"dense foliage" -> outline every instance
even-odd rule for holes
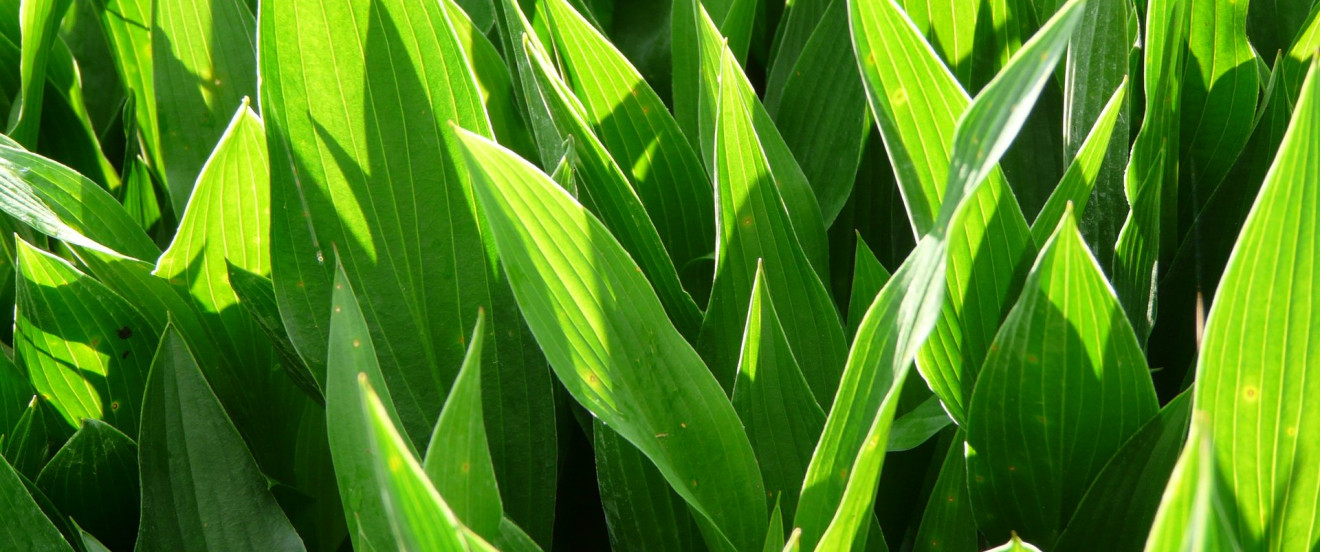
[[[1320,188],[1320,4],[1309,0],[0,0],[0,109],[9,113],[0,164],[0,549],[18,551],[540,551],[1189,551],[1314,552],[1320,549]]]

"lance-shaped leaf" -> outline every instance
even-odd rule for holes
[[[159,143],[157,131],[152,55],[153,47],[151,39],[152,17],[152,0],[101,0],[93,4],[98,8],[101,23],[107,43],[114,53],[113,58],[120,80],[128,90],[134,104],[132,125],[142,136],[148,158],[155,159],[159,154]]]
[[[802,530],[801,545],[828,550],[846,548],[864,541],[889,433],[904,380],[918,350],[937,323],[944,300],[945,273],[950,259],[947,238],[956,216],[967,208],[1027,117],[1079,17],[1084,1],[1070,0],[971,105],[955,131],[953,166],[948,175],[944,202],[934,220],[935,225],[881,291],[862,320],[821,438],[808,469],[794,523]],[[854,20],[870,18],[874,5],[853,4]]]
[[[372,490],[381,495],[390,524],[400,549],[422,552],[465,552],[468,548],[462,525],[438,493],[412,451],[410,443],[400,433],[393,421],[394,415],[375,393],[368,377],[364,373],[356,377],[360,399],[360,422],[367,431],[368,454],[378,482]]]
[[[765,259],[765,277],[770,293],[785,315],[781,320],[791,348],[805,369],[804,374],[819,404],[828,404],[834,395],[847,350],[841,319],[823,283],[817,278],[795,233],[779,187],[757,137],[745,99],[733,82],[734,58],[724,55],[715,159],[715,172],[719,235],[716,254],[716,272],[707,313],[697,345],[717,378],[729,390],[732,386],[758,259]]]
[[[303,543],[270,492],[265,478],[213,393],[179,332],[167,327],[157,350],[144,400],[138,459],[141,478],[143,511],[151,514],[143,517],[137,536],[137,550],[152,551],[221,549],[304,550]]]
[[[70,427],[77,427],[84,418],[106,420],[131,437],[137,437],[141,403],[154,347],[153,330],[131,304],[96,280],[80,272],[67,262],[20,240],[18,244],[15,343],[17,363],[25,367],[35,390],[51,403]]]
[[[24,0],[18,3],[18,15],[21,32],[21,90],[9,115],[9,123],[5,134],[31,150],[37,147],[49,63],[59,40],[58,32],[64,16],[71,4],[71,0]]]
[[[519,306],[557,375],[573,397],[650,458],[675,490],[690,504],[711,546],[749,549],[760,544],[767,516],[764,493],[752,448],[729,400],[695,351],[667,321],[657,297],[635,264],[602,225],[553,181],[513,154],[471,133],[459,133],[477,182],[473,183],[489,220]],[[712,464],[711,449],[724,451],[718,462]]]
[[[556,468],[552,384],[549,372],[499,271],[448,123],[491,135],[479,88],[442,3],[411,0],[293,0],[260,4],[262,106],[269,133],[274,211],[280,213],[273,222],[272,279],[290,337],[307,363],[326,358],[331,277],[325,260],[337,249],[353,287],[362,291],[362,308],[405,431],[417,444],[426,442],[465,353],[465,344],[479,308],[486,308],[489,323],[484,364],[491,383],[483,390],[493,458],[509,515],[539,539],[550,539]]]
[[[1120,115],[1126,107],[1125,103],[1127,84],[1126,79],[1113,94],[1063,176],[1032,224],[1031,231],[1034,243],[1043,245],[1057,226],[1070,202],[1078,214],[1079,224],[1085,237],[1088,228],[1081,225],[1088,220],[1086,208],[1092,198],[1106,192],[1095,192],[1095,188],[1106,165],[1107,156],[1113,153],[1110,149],[1111,140]]]
[[[1024,542],[1015,534],[1011,536],[1010,541],[1002,545],[989,550],[988,552],[1041,552],[1039,548],[1029,543]]]
[[[586,118],[620,166],[626,168],[634,188],[648,211],[674,263],[680,267],[692,260],[710,253],[715,242],[713,191],[696,154],[659,97],[624,56],[565,0],[549,0],[547,4],[551,31],[565,70],[565,78],[584,105]]]
[[[959,429],[954,433],[920,522],[913,546],[914,552],[972,552],[977,550],[977,532],[968,494],[963,430]]]
[[[35,390],[31,386],[27,375],[17,367],[7,355],[0,355],[0,435],[9,435],[25,411],[25,406],[30,403],[35,394]],[[4,450],[3,443],[0,443],[0,451]]]
[[[1320,208],[1320,78],[1314,61],[1303,85],[1293,119],[1235,247],[1210,310],[1197,370],[1195,410],[1205,412],[1209,435],[1215,444],[1217,462],[1237,503],[1236,535],[1261,549],[1275,549],[1297,543],[1304,549],[1320,543],[1320,509],[1313,498],[1320,492],[1320,474],[1313,459],[1320,455],[1320,442],[1306,437],[1320,430],[1320,413],[1312,402],[1320,391],[1320,347],[1320,300],[1314,290],[1320,289],[1320,273],[1309,269],[1320,255],[1316,213]]]
[[[241,0],[155,0],[151,33],[152,55],[151,71],[160,144],[159,158],[175,213],[183,212],[191,195],[191,190],[217,141],[225,134],[229,119],[245,97],[254,97],[257,91],[256,52],[256,22],[248,3]]]
[[[487,11],[483,17],[492,18],[483,23],[472,19],[484,15],[466,11],[454,0],[444,0],[445,10],[468,61],[490,120],[492,133],[500,142],[523,155],[533,155],[536,151],[528,126],[524,123],[515,100],[513,83],[510,71],[499,51],[484,33],[493,22],[493,6],[490,0],[476,0],[485,3]],[[460,0],[466,5],[470,0]]]
[[[136,444],[123,433],[109,425],[94,419],[85,419],[81,427],[49,462],[36,480],[36,484],[60,511],[74,520],[82,528],[117,550],[127,550],[133,547],[139,520],[139,479]]]
[[[19,221],[44,234],[69,243],[94,248],[109,249],[139,259],[154,261],[161,251],[122,206],[103,188],[72,170],[49,159],[14,146],[0,144],[0,209]]]
[[[1217,468],[1214,439],[1207,420],[1198,412],[1192,424],[1186,445],[1170,477],[1144,549],[1147,552],[1203,552],[1237,550],[1243,550],[1234,532],[1234,521],[1229,513],[1233,507],[1233,495],[1219,483],[1221,474]],[[1310,546],[1304,543],[1303,548]]]
[[[767,491],[777,500],[777,505],[791,512],[796,510],[798,496],[807,465],[824,424],[825,415],[815,398],[790,347],[766,281],[764,266],[758,262],[753,285],[732,399],[757,456]]]
[[[0,525],[0,537],[16,550],[28,550],[34,552],[71,552],[73,549],[63,537],[59,530],[43,512],[25,486],[19,474],[4,457],[0,457],[0,510],[6,511],[6,522]]]
[[[15,469],[26,478],[35,479],[48,461],[73,433],[73,427],[56,412],[48,401],[42,399],[40,395],[33,395],[14,426],[5,437],[3,454]]]
[[[485,332],[485,311],[479,313],[465,359],[440,415],[427,448],[423,466],[432,483],[464,525],[487,539],[498,537],[502,514],[502,505],[487,442],[481,398],[481,361]]]
[[[853,0],[850,4],[854,45],[870,99],[871,111],[879,125],[910,218],[919,237],[935,228],[938,207],[944,202],[942,186],[953,177],[949,168],[956,120],[967,110],[969,98],[899,6],[891,0]],[[949,229],[950,267],[945,276],[948,290],[939,325],[921,351],[917,368],[957,423],[964,423],[966,402],[985,353],[1021,282],[1021,273],[1034,253],[1028,228],[1015,199],[998,169],[990,170],[988,181],[970,199],[978,208],[969,210]],[[900,64],[883,62],[899,56],[911,63]],[[1047,49],[1058,49],[1063,46],[1052,42]],[[1021,62],[1018,71],[1031,68]]]
[[[596,467],[596,480],[611,541],[616,549],[645,549],[651,546],[661,550],[689,551],[700,549],[701,543],[696,526],[683,498],[676,493],[653,463],[634,446],[598,419],[593,419],[590,427]]]
[[[280,316],[273,283],[267,277],[247,271],[226,261],[229,283],[243,308],[252,318],[270,341],[292,382],[305,392],[318,403],[324,405],[324,374],[319,381],[297,352],[290,339]]]
[[[621,169],[583,118],[584,109],[572,92],[559,78],[550,61],[529,39],[522,43],[530,60],[537,89],[560,135],[572,139],[573,159],[581,174],[576,183],[579,197],[606,226],[639,265],[662,299],[669,317],[686,337],[694,340],[699,329],[702,314],[696,303],[680,283],[679,274],[644,206]]]
[[[1179,122],[1176,118],[1182,71],[1185,60],[1186,3],[1167,0],[1152,0],[1147,11],[1144,51],[1145,116],[1134,143],[1125,178],[1125,193],[1131,208],[1116,245],[1112,274],[1115,288],[1140,342],[1145,342],[1156,316],[1155,283],[1164,242],[1176,235],[1176,217],[1178,193],[1176,162],[1179,140]]]
[[[1030,540],[1051,547],[1105,463],[1133,433],[1157,413],[1158,403],[1141,348],[1100,268],[1084,244],[1072,214],[1068,213],[1041,253],[1027,279],[1022,294],[995,339],[971,399],[967,429],[967,458],[972,503],[980,529],[992,540],[1003,539],[1013,530]]]
[[[854,262],[854,270],[847,313],[848,319],[848,328],[847,333],[850,339],[856,334],[862,318],[868,308],[888,280],[890,275],[858,233],[856,237],[856,246]]]

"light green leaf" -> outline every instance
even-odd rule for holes
[[[811,391],[791,348],[773,301],[763,264],[758,262],[751,292],[732,400],[757,455],[767,492],[776,499],[776,513],[780,506],[791,512],[796,510],[801,483],[824,424],[825,415]],[[783,548],[781,542],[775,549]]]
[[[31,150],[37,147],[49,61],[58,40],[58,30],[65,13],[71,4],[71,0],[20,0],[19,5],[19,23],[21,30],[21,90],[15,100],[9,116],[9,123],[5,134]]]
[[[1012,529],[1032,541],[1051,547],[1106,461],[1159,409],[1142,350],[1100,268],[1082,240],[1071,211],[1067,213],[1035,263],[1018,300],[991,347],[970,403],[967,430],[967,458],[972,503],[979,527],[992,540],[1004,539]]]
[[[688,292],[682,288],[677,270],[641,200],[616,162],[584,119],[585,111],[578,99],[560,79],[547,56],[528,40],[522,43],[531,62],[535,84],[559,135],[572,140],[573,159],[581,174],[575,196],[601,220],[634,260],[643,268],[643,272],[661,297],[669,317],[688,339],[695,339],[700,327],[702,313]]]
[[[0,534],[9,545],[14,546],[16,550],[24,550],[34,552],[72,552],[73,549],[50,520],[43,512],[24,485],[19,474],[6,459],[0,456],[0,510],[6,512],[6,522],[0,525]]]
[[[154,0],[151,35],[153,87],[160,145],[160,171],[167,185],[175,213],[183,212],[191,195],[192,188],[217,141],[226,133],[227,120],[241,105],[243,98],[255,96],[257,91],[256,50],[256,21],[245,0]]]
[[[560,380],[577,400],[650,458],[694,511],[709,543],[726,539],[737,549],[749,549],[760,545],[767,516],[763,489],[752,449],[728,399],[696,353],[665,318],[660,303],[635,264],[600,223],[552,181],[523,160],[471,133],[459,132],[478,192],[522,312]],[[722,462],[712,463],[709,450],[723,450]]]
[[[890,431],[889,439],[887,443],[887,451],[891,452],[911,450],[923,444],[953,422],[944,409],[937,397],[930,397],[911,410],[896,418]]]
[[[446,12],[466,56],[490,119],[492,132],[498,140],[523,155],[533,155],[536,151],[528,127],[524,124],[516,103],[510,72],[499,51],[484,33],[494,22],[494,10],[491,0],[457,0],[465,6],[461,8],[455,0],[444,0]],[[464,12],[467,4],[484,4],[485,13]],[[483,20],[469,19],[469,15],[479,18]]]
[[[1040,549],[1029,543],[1024,543],[1015,533],[1009,541],[1003,545],[991,549],[986,552],[1040,552]]]
[[[1315,319],[1320,310],[1314,291],[1320,284],[1320,272],[1310,270],[1320,252],[1315,225],[1320,198],[1316,185],[1320,180],[1320,81],[1313,61],[1302,87],[1292,121],[1234,249],[1209,314],[1197,368],[1195,410],[1205,412],[1208,436],[1214,439],[1217,463],[1237,504],[1235,533],[1253,550],[1311,548],[1320,542],[1320,509],[1312,498],[1320,492],[1320,473],[1314,468],[1320,442],[1305,437],[1320,429],[1320,414],[1308,400],[1320,393],[1320,376],[1316,376],[1320,336]]]
[[[137,446],[128,436],[111,426],[95,419],[85,419],[76,433],[53,457],[36,480],[36,484],[60,511],[77,522],[80,527],[119,550],[132,550],[139,521],[139,477],[137,463]]]
[[[394,414],[386,408],[374,391],[368,377],[360,373],[357,378],[361,400],[361,423],[365,426],[372,463],[379,483],[377,491],[382,497],[392,530],[401,550],[414,550],[420,552],[464,552],[468,549],[461,525],[433,486],[412,451],[409,443],[399,432],[393,422]]]
[[[154,551],[223,549],[304,550],[303,543],[268,490],[266,480],[205,379],[181,335],[170,327],[165,331],[155,357],[143,405],[138,458],[141,477],[143,517],[138,533],[136,551]]]
[[[152,55],[153,49],[150,32],[153,25],[152,16],[152,0],[99,0],[94,3],[99,12],[100,20],[108,45],[114,53],[113,58],[120,80],[128,90],[131,100],[136,106],[133,112],[134,128],[142,135],[148,158],[155,160],[160,153],[157,129]]]
[[[1229,552],[1243,550],[1234,533],[1234,521],[1230,516],[1233,496],[1219,484],[1220,473],[1216,466],[1215,446],[1211,429],[1201,412],[1196,411],[1185,447],[1169,479],[1145,547],[1146,552]],[[1303,542],[1302,548],[1310,546]]]
[[[1079,226],[1086,238],[1087,227],[1081,225],[1090,218],[1086,214],[1086,208],[1091,198],[1107,192],[1094,190],[1106,166],[1107,156],[1111,154],[1110,145],[1119,117],[1126,107],[1126,96],[1127,82],[1125,79],[1110,98],[1087,137],[1081,145],[1064,175],[1032,224],[1031,231],[1034,243],[1042,246],[1057,226],[1070,202],[1078,214]],[[1097,259],[1104,268],[1103,260]]]
[[[20,240],[17,255],[18,277],[16,297],[17,311],[15,330],[16,360],[27,372],[35,390],[51,403],[70,427],[77,427],[84,417],[107,421],[132,438],[138,435],[139,414],[155,339],[152,328],[127,301],[94,279],[80,272],[64,260],[38,249]]]
[[[586,118],[611,154],[626,171],[637,194],[642,200],[676,266],[684,266],[687,262],[710,253],[715,243],[713,190],[699,159],[660,98],[622,54],[564,0],[548,0],[546,4],[556,47],[563,63],[565,79],[584,105]]]
[[[481,361],[485,332],[485,314],[482,310],[478,315],[466,356],[430,439],[423,465],[425,472],[437,490],[465,526],[488,539],[494,539],[499,533],[502,516],[502,505],[488,446],[481,399]]]
[[[785,544],[785,533],[782,513],[779,501],[777,501],[771,513],[770,523],[767,528],[765,542],[762,548],[763,552],[776,552],[782,550]]]
[[[793,229],[780,189],[757,137],[743,93],[733,84],[734,60],[726,53],[723,64],[715,161],[715,173],[719,237],[716,259],[716,272],[707,313],[697,345],[719,381],[729,390],[732,386],[758,259],[765,259],[765,278],[771,295],[786,313],[781,321],[794,355],[802,361],[805,376],[819,404],[829,404],[834,394],[847,349],[842,322],[824,285],[816,275]]]

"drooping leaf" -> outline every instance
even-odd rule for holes
[[[154,348],[151,327],[126,300],[94,279],[78,271],[66,261],[20,241],[18,249],[18,266],[16,336],[16,359],[25,368],[35,390],[48,400],[69,427],[77,427],[84,418],[104,420],[131,437],[137,436],[143,394]]]
[[[77,522],[80,527],[117,550],[133,549],[139,520],[139,477],[137,463],[137,446],[128,436],[111,426],[95,419],[84,419],[82,426],[45,467],[35,483],[60,511]]]
[[[757,455],[766,489],[776,500],[776,512],[780,506],[791,512],[796,510],[798,496],[807,465],[824,424],[825,415],[802,374],[801,365],[791,349],[766,279],[763,263],[758,262],[753,283],[732,398],[735,409],[747,430],[748,436]]]
[[[248,3],[242,0],[154,0],[151,6],[151,74],[159,137],[161,172],[168,188],[174,211],[182,213],[190,198],[192,188],[217,141],[224,135],[234,110],[241,110],[242,98],[255,96],[257,91],[256,50],[256,22]]]
[[[1320,78],[1314,61],[1304,82],[1291,123],[1230,258],[1209,313],[1197,367],[1195,410],[1205,412],[1206,437],[1213,439],[1216,461],[1238,506],[1234,532],[1253,550],[1315,546],[1320,540],[1320,509],[1312,498],[1320,491],[1320,473],[1313,468],[1320,444],[1305,437],[1320,427],[1320,414],[1309,401],[1320,392],[1316,344],[1320,339],[1315,323],[1320,310],[1314,290],[1320,287],[1320,275],[1310,269],[1320,252],[1315,213],[1320,209],[1320,139]]]
[[[167,327],[157,350],[143,403],[138,459],[141,478],[143,518],[138,531],[136,551],[223,549],[304,550],[303,543],[267,488],[267,483],[247,447],[212,392],[187,345],[177,331]]]
[[[6,513],[6,522],[0,525],[0,534],[8,544],[16,550],[26,550],[34,552],[71,552],[73,549],[38,505],[24,485],[20,476],[5,458],[0,457],[0,509]]]
[[[1228,509],[1232,507],[1233,496],[1219,484],[1220,474],[1217,469],[1215,447],[1211,429],[1204,418],[1199,418],[1198,412],[1191,425],[1191,430],[1181,456],[1170,476],[1146,543],[1145,552],[1200,552],[1242,550],[1234,531],[1234,520],[1228,517]]]
[[[522,312],[560,380],[575,398],[650,458],[672,486],[691,506],[709,543],[741,549],[761,544],[766,516],[764,493],[751,447],[731,404],[694,350],[666,320],[661,305],[637,267],[599,221],[533,166],[474,134],[459,133],[476,181],[474,185],[485,211]],[[723,449],[722,461],[712,466],[708,450]]]

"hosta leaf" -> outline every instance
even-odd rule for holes
[[[19,365],[24,366],[36,391],[49,400],[70,427],[77,427],[83,418],[106,420],[131,437],[138,436],[139,413],[155,340],[151,327],[127,301],[94,279],[80,272],[64,260],[20,241],[18,251],[18,267],[16,337],[16,356]]]
[[[769,292],[782,307],[786,317],[780,318],[794,354],[803,361],[804,374],[818,402],[828,404],[834,394],[847,349],[842,323],[826,288],[814,271],[793,229],[780,189],[755,132],[744,94],[733,84],[734,60],[726,53],[723,64],[715,161],[715,173],[719,236],[716,258],[716,273],[705,321],[697,344],[709,366],[727,390],[732,387],[748,304],[753,286],[758,259],[765,259],[765,277]]]
[[[1009,541],[1003,545],[991,549],[986,552],[1040,552],[1040,549],[1029,543],[1023,542],[1015,533]]]
[[[977,550],[977,533],[968,495],[964,432],[960,429],[956,432],[949,446],[923,514],[913,546],[915,552],[949,551],[954,552],[972,552]]]
[[[597,419],[593,418],[591,436],[595,457],[596,478],[611,542],[615,549],[650,549],[682,551],[699,550],[701,545],[693,520],[683,499],[667,483],[663,475],[645,455],[616,432]]]
[[[784,74],[781,88],[774,80],[781,73],[771,73],[766,95],[767,107],[789,148],[800,162],[803,175],[810,182],[826,226],[833,223],[851,193],[865,139],[871,125],[866,109],[865,90],[853,68],[855,61],[848,31],[848,3],[844,0],[833,0],[793,65],[779,65],[786,58],[779,58],[774,69]]]
[[[1320,491],[1320,472],[1314,469],[1320,443],[1304,437],[1320,428],[1320,414],[1308,400],[1320,393],[1316,344],[1320,339],[1316,324],[1320,309],[1314,290],[1320,286],[1320,278],[1311,268],[1320,252],[1315,212],[1320,208],[1320,138],[1320,81],[1314,61],[1302,86],[1294,117],[1235,247],[1211,307],[1198,361],[1195,410],[1205,412],[1208,436],[1213,438],[1219,468],[1237,505],[1236,533],[1251,550],[1310,548],[1320,542],[1320,510],[1313,499]]]
[[[60,511],[77,522],[80,527],[119,550],[132,550],[139,519],[139,488],[136,444],[123,433],[109,425],[94,419],[85,419],[82,426],[46,466],[36,480],[36,484]]]
[[[1131,1],[1089,2],[1084,18],[1090,23],[1078,29],[1071,38],[1064,76],[1063,133],[1065,160],[1070,160],[1070,172],[1077,163],[1080,154],[1109,107],[1112,96],[1123,82],[1138,82],[1129,78],[1129,57],[1136,41],[1136,29],[1129,22],[1136,22]],[[1113,250],[1127,210],[1123,189],[1123,177],[1129,154],[1131,100],[1124,100],[1118,107],[1111,138],[1107,144],[1091,146],[1107,149],[1094,179],[1091,208],[1082,210],[1078,201],[1079,227],[1102,267],[1108,270],[1112,264]],[[1057,220],[1046,225],[1045,238],[1055,227]],[[1128,93],[1125,98],[1134,98],[1136,93]]]
[[[1056,549],[1074,551],[1140,550],[1159,507],[1162,485],[1167,482],[1176,462],[1187,433],[1191,410],[1191,393],[1185,392],[1174,399],[1134,435],[1110,458],[1089,489],[1057,542]]]
[[[466,356],[430,439],[423,465],[426,475],[463,524],[489,540],[498,536],[502,513],[502,505],[488,446],[481,399],[481,361],[485,332],[485,316],[483,310],[478,315]]]
[[[207,383],[179,332],[167,327],[157,351],[144,400],[138,462],[141,476],[143,512],[148,512],[139,528],[136,551],[225,549],[304,550],[303,543],[268,490],[265,478]]]
[[[709,542],[726,540],[737,550],[759,546],[767,517],[763,491],[753,451],[730,403],[696,353],[665,318],[660,303],[635,264],[599,222],[554,183],[523,160],[477,136],[460,132],[469,164],[477,178],[474,186],[492,226],[493,233],[522,312],[560,380],[575,398],[650,458],[669,482],[694,510]],[[723,450],[722,462],[712,465],[709,450]]]
[[[541,167],[548,167],[559,157],[559,143],[563,140],[553,122],[534,80],[532,62],[522,44],[525,35],[527,41],[534,45],[537,51],[547,52],[531,23],[527,19],[517,0],[495,0],[494,5],[497,16],[497,24],[502,39],[500,44],[508,62],[515,101],[524,117],[531,132],[539,154],[538,160]]]
[[[26,478],[35,479],[49,460],[73,433],[73,427],[58,414],[40,395],[32,396],[15,425],[5,437],[3,454],[15,469]]]
[[[1107,156],[1114,152],[1109,151],[1112,137],[1118,121],[1125,108],[1127,83],[1125,79],[1111,97],[1073,159],[1066,172],[1032,224],[1031,231],[1034,243],[1042,246],[1059,223],[1070,202],[1078,214],[1079,226],[1085,238],[1088,229],[1081,224],[1088,219],[1085,213],[1090,200],[1095,196],[1103,203],[1104,199],[1099,197],[1104,191],[1096,192],[1095,189],[1106,166]]]
[[[71,4],[71,0],[24,0],[19,3],[19,22],[21,30],[21,90],[9,115],[9,123],[5,134],[31,150],[37,147],[49,61],[58,39],[58,31],[62,19]]]
[[[160,145],[160,160],[175,212],[182,212],[189,201],[191,190],[210,153],[226,130],[228,120],[245,97],[255,96],[257,90],[255,20],[248,3],[242,0],[153,0],[152,51],[152,77]]]
[[[30,402],[35,394],[26,374],[20,370],[7,355],[0,354],[0,436],[12,434],[13,429],[25,410],[25,406]],[[0,441],[0,452],[4,451],[4,444]]]
[[[678,272],[641,200],[637,195],[622,170],[583,118],[585,112],[576,97],[558,77],[551,63],[540,50],[525,42],[527,55],[531,61],[536,87],[560,135],[572,139],[574,161],[581,173],[577,181],[577,196],[602,221],[630,255],[643,269],[644,274],[660,295],[669,317],[686,337],[694,340],[699,329],[702,313],[688,292],[683,289]]]
[[[150,32],[153,25],[152,0],[100,0],[94,3],[99,12],[101,22],[108,45],[114,52],[113,59],[120,78],[136,106],[133,111],[134,127],[142,136],[148,156],[153,159],[159,154],[159,142],[157,132],[152,53],[153,49]]]
[[[687,262],[710,253],[715,242],[713,191],[698,158],[660,98],[622,54],[564,0],[547,0],[555,44],[564,64],[565,78],[583,104],[586,118],[620,166],[626,169],[636,192],[644,204],[676,266],[684,266]]]
[[[1144,78],[1146,105],[1144,119],[1134,143],[1125,178],[1125,192],[1131,209],[1119,235],[1112,270],[1114,286],[1140,342],[1144,344],[1156,316],[1155,284],[1164,243],[1176,234],[1176,219],[1168,215],[1176,214],[1178,191],[1176,155],[1179,142],[1178,101],[1185,59],[1186,3],[1168,0],[1150,0],[1147,13],[1144,43]]]
[[[748,436],[757,455],[767,492],[777,500],[776,513],[780,506],[791,512],[796,510],[798,495],[807,465],[824,424],[825,415],[811,391],[791,348],[773,301],[762,263],[757,264],[732,397],[734,406],[747,430]]]
[[[930,397],[907,412],[896,418],[890,431],[889,439],[887,443],[887,451],[893,452],[911,450],[925,443],[943,429],[951,424],[952,420],[946,413],[937,397]]]
[[[116,200],[101,187],[70,169],[42,156],[8,145],[0,145],[0,208],[19,221],[42,233],[69,243],[94,248],[106,248],[142,260],[155,260],[161,251]]]
[[[0,525],[0,534],[8,546],[13,546],[15,550],[26,550],[34,552],[63,552],[74,550],[38,505],[24,485],[19,474],[6,459],[0,457],[0,510],[6,512],[6,522]]]
[[[536,152],[529,129],[523,122],[514,97],[514,90],[509,69],[493,43],[483,34],[493,23],[493,6],[490,0],[475,0],[484,4],[488,12],[481,14],[466,12],[453,0],[445,0],[444,5],[450,22],[467,58],[490,120],[492,132],[499,141],[523,155],[531,155]],[[483,22],[469,19],[469,15],[488,18]],[[471,4],[474,0],[463,0],[464,4]]]
[[[104,187],[117,192],[121,183],[115,168],[105,156],[98,139],[99,128],[94,126],[82,93],[83,82],[94,70],[80,68],[63,39],[53,42],[46,72],[47,84],[42,108],[41,127],[45,136],[36,151],[55,159],[60,159],[68,165]],[[102,43],[89,46],[97,50],[105,48]],[[115,92],[103,95],[113,97]]]
[[[1146,552],[1202,552],[1243,550],[1233,532],[1235,523],[1229,516],[1233,498],[1219,483],[1221,474],[1216,466],[1215,444],[1206,420],[1199,417],[1193,420],[1186,445],[1169,479],[1145,547]]]
[[[485,307],[489,318],[485,364],[489,385],[483,388],[493,458],[509,516],[547,543],[552,529],[556,455],[551,379],[495,263],[493,245],[483,241],[482,225],[464,166],[459,160],[448,121],[489,136],[491,127],[463,48],[440,3],[414,0],[331,1],[295,0],[260,4],[262,104],[270,139],[273,200],[284,214],[273,221],[272,279],[290,337],[305,359],[325,358],[330,296],[325,258],[337,249],[354,288],[363,290],[362,307],[405,432],[418,444],[429,436],[465,352],[465,341],[479,307]]]
[[[532,538],[513,522],[507,518],[503,518],[500,523],[499,534],[492,542],[498,549],[504,552],[541,552],[542,550]]]
[[[462,526],[435,489],[413,453],[410,444],[400,433],[393,423],[394,414],[383,405],[365,374],[359,374],[357,378],[361,400],[361,422],[367,431],[368,456],[372,461],[378,483],[376,491],[381,495],[392,529],[401,549],[422,552],[462,552],[468,549],[462,531]]]
[[[956,119],[967,109],[968,97],[899,7],[892,0],[855,0],[850,3],[854,43],[874,115],[877,120],[909,214],[919,236],[935,227],[938,206],[944,201],[940,187],[952,177],[949,162]],[[971,197],[978,209],[970,209],[950,228],[950,270],[946,273],[948,291],[939,325],[922,349],[918,361],[919,370],[956,422],[965,423],[965,405],[984,354],[1021,281],[1019,268],[1026,267],[1033,250],[1026,222],[999,170],[990,170],[989,181]],[[913,61],[911,66],[878,62],[900,55]]]
[[[1007,537],[1011,529],[1032,541],[1051,547],[1107,459],[1157,411],[1158,403],[1140,346],[1100,268],[1084,244],[1072,214],[1068,214],[1043,249],[1025,283],[1021,295],[993,343],[972,397],[967,428],[967,457],[972,503],[980,529],[993,541]]]
[[[244,309],[253,319],[269,340],[291,380],[314,400],[324,406],[324,374],[314,374],[298,354],[291,341],[281,319],[273,284],[269,278],[248,271],[226,260],[228,281],[235,295]]]
[[[879,261],[859,233],[857,236],[851,292],[847,311],[848,319],[848,326],[847,333],[850,339],[856,334],[862,318],[868,308],[890,277],[889,273]]]
[[[1248,12],[1247,31],[1250,41],[1257,51],[1265,55],[1271,62],[1274,58],[1273,52],[1286,51],[1292,39],[1306,24],[1307,10],[1314,11],[1315,3],[1308,0],[1287,0],[1279,2],[1261,2]]]

